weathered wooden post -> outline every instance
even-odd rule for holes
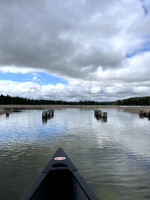
[[[97,120],[100,120],[101,118],[101,114],[102,114],[101,110],[96,110],[95,109],[94,114]]]
[[[6,114],[6,117],[9,117],[9,112],[7,110]]]
[[[50,112],[48,110],[47,112],[47,118],[50,118],[51,116]]]
[[[54,110],[52,110],[52,118],[54,115]]]
[[[42,113],[42,118],[47,118],[47,113],[48,112],[44,111]]]
[[[100,120],[103,122],[107,122],[107,118],[104,118],[104,117]]]
[[[102,118],[107,118],[107,112],[102,112],[101,115]]]
[[[147,117],[147,112],[144,112],[144,117]]]
[[[50,110],[48,111],[51,118],[52,117],[54,116],[54,110]]]
[[[95,110],[94,113],[96,117],[101,117],[101,110]]]
[[[143,110],[139,110],[139,117],[142,118],[144,117],[144,111]]]
[[[144,111],[142,110],[140,110],[139,113],[140,116],[143,116],[144,115]]]
[[[148,112],[148,117],[150,117],[150,109]]]

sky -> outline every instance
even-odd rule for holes
[[[46,99],[72,101],[88,100],[97,101],[114,101],[125,98],[141,96],[150,96],[150,0],[64,0],[66,1],[58,0],[0,0],[0,94],[7,95],[24,97],[34,99]]]

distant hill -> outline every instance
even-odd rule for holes
[[[13,97],[9,95],[0,95],[0,105],[35,105],[56,105],[54,104],[61,105],[150,105],[150,96],[143,97],[139,97],[129,98],[121,100],[118,100],[114,102],[106,102],[88,101],[70,101],[54,100],[38,100],[30,99],[19,97]]]
[[[150,96],[145,96],[147,97],[134,97],[121,100],[116,101],[115,104],[118,105],[144,105],[142,106],[146,105],[150,105]]]

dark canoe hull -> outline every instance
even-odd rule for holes
[[[59,148],[54,155],[35,182],[33,184],[21,199],[22,200],[48,200],[52,199],[57,200],[57,199],[72,200],[99,200],[89,187],[85,181],[79,173],[77,169],[73,164],[67,155],[63,150],[63,149]]]

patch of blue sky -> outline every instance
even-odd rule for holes
[[[59,77],[52,75],[42,72],[37,72],[39,73],[32,73],[34,81],[35,80],[36,82],[36,77],[38,82],[40,82],[38,83],[43,85],[47,84],[51,84],[55,85],[59,83],[63,84],[67,84],[67,81],[60,77]]]
[[[141,49],[137,49],[137,50],[131,53],[126,55],[126,58],[129,58],[135,56],[136,54],[148,51],[150,51],[150,41],[148,42],[146,42]]]
[[[4,73],[0,72],[0,80],[8,80],[12,81],[25,82],[25,76],[28,74],[16,73]]]
[[[42,72],[24,73],[26,74],[18,73],[4,73],[0,72],[0,80],[6,80],[22,82],[32,82],[36,83],[40,85],[45,85],[50,84],[55,85],[59,83],[63,84],[67,84],[67,81],[62,78],[55,76]]]

